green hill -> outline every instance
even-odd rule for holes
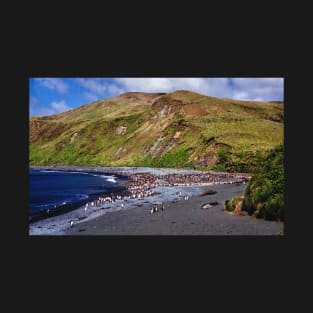
[[[129,92],[113,98],[94,102],[66,112],[55,115],[30,118],[30,165],[89,165],[112,166],[151,166],[174,167],[190,167],[212,169],[223,169],[237,171],[253,171],[253,167],[259,156],[269,149],[283,143],[284,113],[284,104],[275,102],[253,102],[211,97],[188,91],[180,90],[168,94],[152,93]]]

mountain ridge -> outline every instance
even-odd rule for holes
[[[30,165],[91,165],[114,166],[151,166],[178,167],[213,168],[223,163],[223,154],[228,153],[235,160],[237,155],[248,153],[261,153],[283,142],[284,107],[280,102],[248,101],[212,97],[185,90],[178,90],[170,93],[156,93],[128,92],[112,98],[92,102],[69,111],[50,116],[30,117]]]

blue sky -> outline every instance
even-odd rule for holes
[[[31,116],[36,116],[49,115],[63,112],[97,100],[114,97],[122,93],[131,91],[150,92],[169,92],[177,90],[188,90],[211,96],[244,100],[263,101],[284,101],[284,78],[89,78],[61,78],[29,78],[29,85],[30,90],[29,97],[29,112]]]

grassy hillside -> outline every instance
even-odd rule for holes
[[[181,90],[166,94],[136,93],[126,93],[114,98],[95,102],[57,115],[30,118],[30,165],[54,165],[58,164],[71,165],[134,166],[191,167],[206,169],[220,169],[234,171],[253,171],[258,160],[266,150],[283,143],[284,104],[274,102],[253,102],[211,97],[188,91]]]

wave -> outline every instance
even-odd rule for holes
[[[55,201],[54,203],[50,202],[52,203],[38,204],[30,204],[32,208],[44,208],[42,209],[50,207],[57,204],[56,203]]]
[[[107,176],[109,175],[96,174],[84,172],[76,171],[68,171],[50,170],[39,170],[39,172],[46,173],[67,173],[80,174],[91,175],[95,177],[101,177],[106,179],[106,181],[114,183],[117,183],[116,178],[114,175]]]
[[[70,197],[67,199],[58,201],[50,202],[42,204],[31,204],[31,209],[34,210],[44,211],[47,209],[52,209],[52,210],[64,205],[74,203],[81,200],[88,199],[89,197],[89,195],[85,194],[75,194],[74,197]]]
[[[89,198],[89,195],[85,194],[78,194],[78,199],[84,199]]]
[[[116,178],[115,176],[109,175],[111,176],[106,175],[96,174],[91,174],[96,177],[101,177],[106,179],[106,181],[114,183],[117,183]]]
[[[38,170],[38,172],[49,173],[58,173],[63,171],[49,170]]]
[[[106,181],[116,183],[117,181],[113,178],[110,178],[106,179]]]

